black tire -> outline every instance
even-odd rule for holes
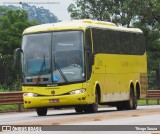
[[[96,113],[98,110],[99,97],[97,91],[95,94],[95,103],[87,105],[84,106],[84,112],[89,113]]]
[[[75,106],[75,111],[78,113],[80,113],[84,111],[84,107],[82,106]]]
[[[36,108],[37,114],[39,116],[46,116],[47,112],[48,109],[46,108]]]
[[[138,104],[137,99],[137,95],[134,94],[133,105],[133,109],[137,109],[137,104],[138,106],[137,102]]]
[[[131,86],[130,93],[130,97],[128,101],[126,101],[125,110],[132,110],[133,109],[134,99],[134,93],[132,88]]]
[[[121,104],[116,105],[117,110],[120,111],[125,110],[125,103],[123,102],[119,103]]]

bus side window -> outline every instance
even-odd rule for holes
[[[86,49],[85,50],[86,60],[85,58],[86,62],[86,66],[87,80],[90,79],[92,70],[92,64],[91,66],[92,62],[91,64],[92,60],[91,62],[92,59],[95,60],[93,59],[95,58],[91,58],[92,50],[92,46],[94,44],[95,47],[94,50],[97,51],[96,46],[96,42],[93,40],[94,43],[93,44],[92,44],[91,33],[92,35],[93,36],[94,36],[94,31],[94,29],[91,29],[90,28],[86,30],[85,39]],[[95,38],[94,37],[93,38],[94,40]],[[92,30],[92,32],[90,31]]]

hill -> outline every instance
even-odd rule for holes
[[[58,21],[59,21],[57,16],[56,16],[48,10],[43,8],[44,7],[41,7],[31,6],[26,3],[20,3],[21,5],[21,7],[17,7],[12,5],[7,6],[3,6],[3,8],[8,8],[14,10],[21,9],[25,10],[28,14],[28,20],[31,21],[36,21],[40,24],[49,23],[54,23]]]

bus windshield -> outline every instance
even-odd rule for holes
[[[84,81],[85,76],[84,71],[84,59],[83,38],[83,32],[81,31],[61,31],[59,32],[41,33],[25,35],[23,37],[22,48],[24,53],[22,57],[22,64],[23,80],[24,84],[51,84],[68,83],[79,82]]]

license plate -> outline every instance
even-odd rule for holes
[[[58,103],[59,101],[59,99],[51,99],[50,98],[49,103]]]

